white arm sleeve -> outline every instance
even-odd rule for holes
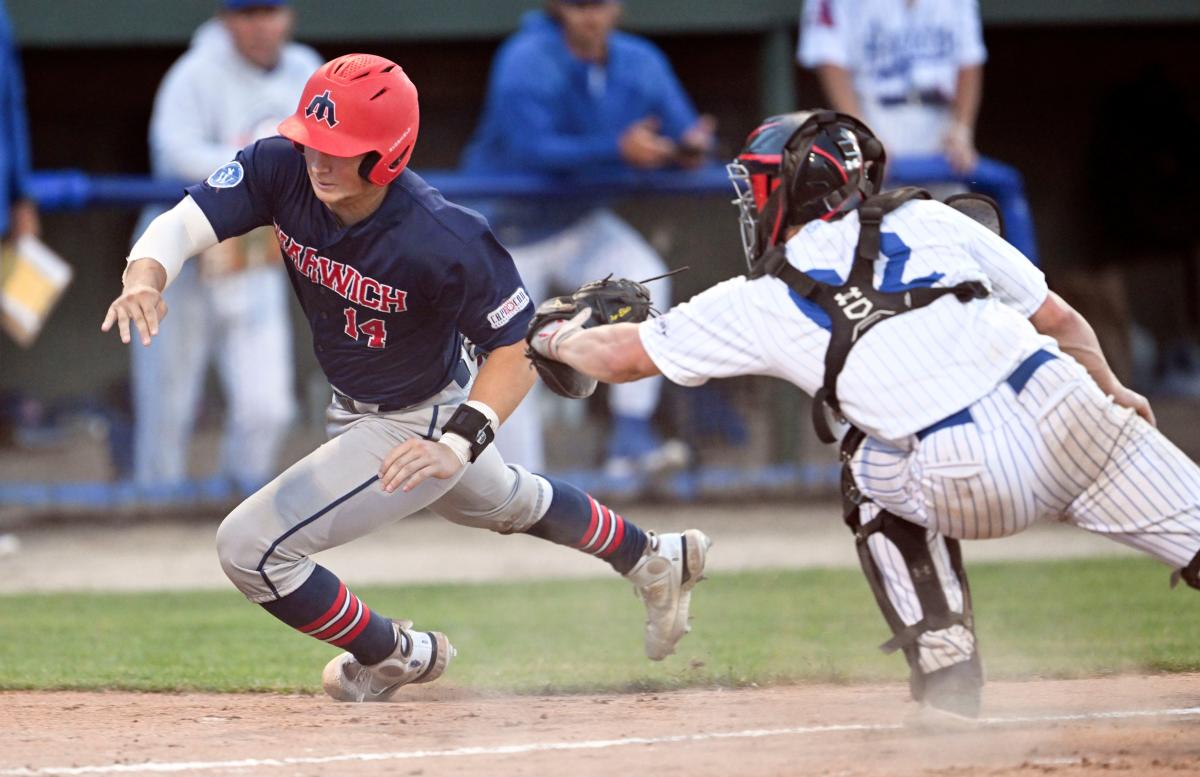
[[[179,273],[185,260],[215,245],[219,242],[211,224],[201,209],[190,196],[185,196],[175,207],[154,219],[134,244],[127,259],[127,264],[139,259],[150,258],[162,265],[166,271],[168,285]]]

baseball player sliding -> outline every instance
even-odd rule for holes
[[[479,215],[449,203],[407,167],[419,130],[417,90],[397,64],[377,56],[353,53],[324,64],[308,80],[296,112],[279,125],[280,135],[249,145],[202,183],[188,187],[182,202],[152,222],[131,250],[122,293],[110,306],[101,329],[116,327],[127,344],[135,327],[144,346],[157,334],[166,310],[161,293],[186,260],[222,240],[273,224],[293,286],[310,324],[317,358],[335,390],[327,419],[332,438],[234,509],[217,530],[218,554],[226,574],[249,599],[300,632],[346,649],[323,670],[324,689],[340,701],[383,701],[405,684],[435,681],[456,653],[445,634],[382,617],[368,608],[331,572],[313,562],[309,555],[354,539],[426,507],[450,521],[503,533],[523,532],[599,556],[632,581],[647,610],[645,650],[656,661],[671,653],[686,630],[691,592],[703,573],[709,541],[699,530],[657,535],[642,530],[569,483],[505,464],[491,443],[495,432],[536,380],[522,351],[532,306],[511,259]],[[477,371],[462,349],[464,335],[489,357]]]
[[[1042,519],[1060,519],[1148,552],[1176,570],[1174,577],[1200,589],[1200,469],[1155,429],[1148,401],[1116,381],[1087,322],[1047,287],[1042,273],[999,236],[962,213],[988,205],[976,198],[942,205],[915,188],[878,195],[887,156],[868,128],[848,115],[821,110],[772,117],[755,130],[729,171],[737,189],[749,274],[716,285],[656,319],[608,326],[605,312],[635,307],[645,291],[628,282],[598,284],[539,306],[529,336],[534,361],[552,386],[587,390],[587,380],[628,381],[659,373],[682,385],[698,385],[713,377],[753,374],[777,376],[816,396],[818,431],[832,438],[827,408],[852,425],[841,442],[847,522],[855,532],[861,562],[894,636],[884,648],[903,650],[911,666],[913,692],[927,719],[977,716],[982,680],[968,590],[956,539],[1002,537]]]

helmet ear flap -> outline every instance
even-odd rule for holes
[[[370,175],[372,171],[382,158],[380,153],[372,151],[366,153],[359,167],[358,174],[365,180],[370,181]]]

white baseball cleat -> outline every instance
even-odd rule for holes
[[[414,631],[411,621],[393,621],[397,636],[397,646],[392,655],[377,664],[363,666],[349,653],[343,653],[329,662],[324,669],[322,679],[325,692],[335,700],[347,702],[375,702],[386,701],[402,686],[415,683],[428,683],[440,677],[457,652],[443,633]]]
[[[635,585],[635,593],[645,604],[647,615],[645,635],[645,653],[651,660],[661,660],[673,653],[677,643],[690,629],[688,619],[691,591],[703,577],[707,551],[712,542],[702,531],[690,529],[680,533],[657,534],[648,531],[649,543],[644,555],[626,576]]]

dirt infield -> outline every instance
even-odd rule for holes
[[[1200,674],[989,684],[981,727],[970,731],[924,731],[906,722],[913,711],[902,686],[806,686],[648,694],[551,697],[483,697],[446,684],[402,693],[398,702],[373,705],[343,705],[317,697],[262,695],[185,695],[69,692],[0,694],[4,714],[0,775],[105,774],[380,775],[569,775],[573,777],[652,774],[696,777],[738,775],[1109,775],[1116,772],[1144,777],[1200,773]]]

